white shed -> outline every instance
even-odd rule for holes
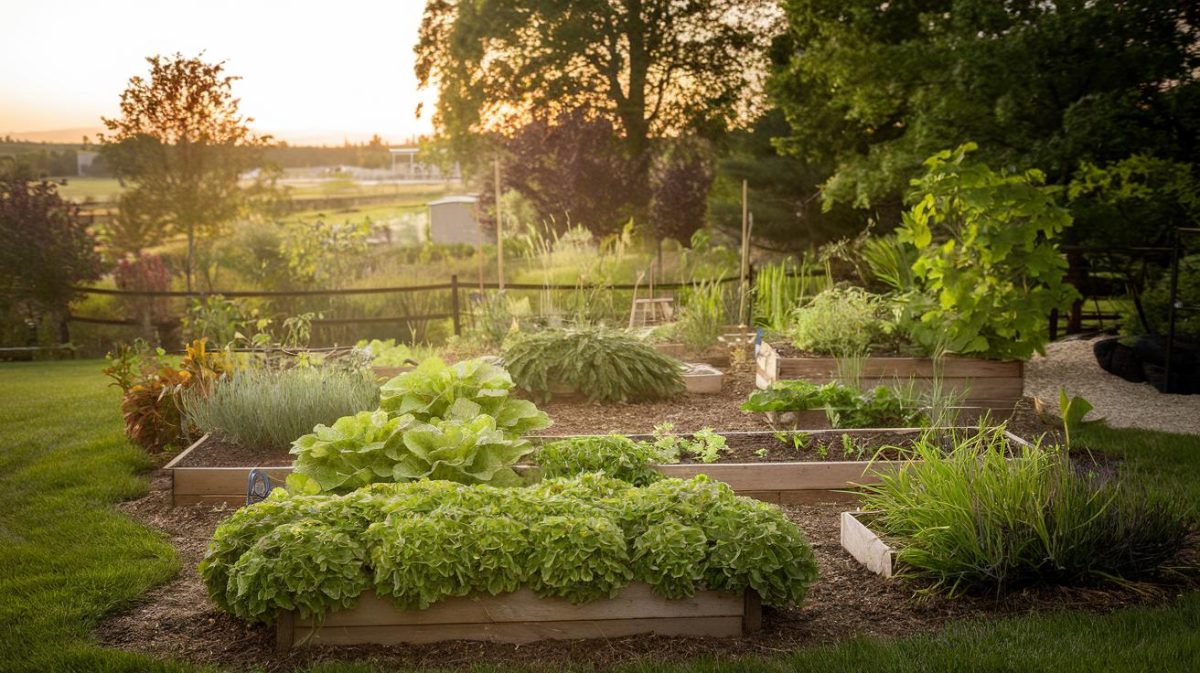
[[[467,244],[478,247],[481,237],[481,230],[476,211],[478,198],[474,195],[458,195],[445,197],[429,202],[430,241],[436,244]],[[495,242],[493,233],[483,232],[483,241],[490,243]]]

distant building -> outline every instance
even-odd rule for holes
[[[76,176],[85,176],[90,174],[94,163],[99,156],[99,152],[86,150],[76,150]]]
[[[431,180],[456,180],[461,178],[460,165],[456,163],[447,171],[443,171],[441,167],[436,164],[427,164],[421,161],[417,157],[421,150],[416,147],[403,147],[388,149],[391,159],[391,174],[399,179],[420,181]]]
[[[458,195],[445,197],[428,203],[429,210],[430,240],[436,244],[466,244],[478,247],[481,239],[487,242],[494,242],[494,234],[483,232],[477,216],[477,197],[473,195]]]

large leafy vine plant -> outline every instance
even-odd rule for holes
[[[932,352],[941,349],[999,359],[1025,359],[1042,350],[1047,338],[1044,321],[1053,308],[1065,308],[1078,294],[1064,279],[1067,263],[1054,240],[1073,221],[1068,211],[1056,203],[1051,187],[1044,186],[1044,175],[1036,169],[1018,173],[997,173],[985,165],[967,160],[976,145],[969,143],[928,158],[926,176],[913,181],[916,203],[903,217],[898,240],[914,245],[920,254],[912,267],[923,293],[909,294],[909,307],[915,319],[910,329],[913,340]]]

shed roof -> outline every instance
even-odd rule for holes
[[[455,195],[451,196],[447,196],[433,201],[428,202],[427,206],[433,206],[458,203],[465,204],[472,204],[477,203],[478,199],[476,195]]]

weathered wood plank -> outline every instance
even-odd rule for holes
[[[265,471],[273,482],[281,484],[292,471],[291,467],[277,466],[273,467],[193,467],[173,469],[173,488],[176,495],[216,495],[238,493],[245,495],[249,473],[253,468]]]
[[[892,577],[894,572],[894,559],[893,550],[862,522],[859,518],[865,512],[843,512],[841,516],[840,535],[841,546],[870,571],[886,578]]]
[[[429,643],[456,640],[483,641],[520,644],[543,640],[608,639],[643,634],[653,634],[666,636],[715,637],[738,637],[743,633],[743,617],[688,617],[548,622],[523,622],[507,623],[325,627],[314,631],[301,627],[295,629],[294,640],[297,646],[318,645],[329,646],[367,644],[392,645]]]
[[[941,375],[943,379],[1022,378],[1024,364],[1020,361],[999,361],[961,357],[945,357],[941,364]],[[864,360],[861,375],[865,378],[877,378],[926,379],[935,377],[935,364],[931,358],[880,357],[872,356]],[[802,358],[781,358],[779,364],[780,375],[787,378],[830,379],[838,375],[837,359],[820,357]]]
[[[311,620],[299,620],[292,614],[282,615],[276,625],[278,649],[313,644],[324,645],[425,643],[449,640],[477,640],[518,643],[549,639],[608,638],[646,633],[695,636],[735,637],[761,627],[761,603],[754,591],[743,594],[704,591],[689,599],[672,600],[656,595],[646,584],[636,583],[623,588],[616,598],[575,605],[563,599],[538,597],[529,589],[497,596],[483,595],[448,599],[423,610],[401,610],[369,591],[354,608],[330,613],[319,627]]]
[[[690,598],[672,600],[656,595],[647,584],[635,583],[624,587],[615,598],[576,605],[562,599],[540,597],[528,588],[497,596],[479,595],[445,599],[423,610],[398,609],[388,599],[366,592],[353,609],[336,611],[326,616],[324,627],[383,625],[411,625],[567,621],[622,619],[632,616],[646,618],[742,616],[744,609],[742,595],[728,592],[701,592]],[[311,622],[300,621],[299,626],[311,625]]]

